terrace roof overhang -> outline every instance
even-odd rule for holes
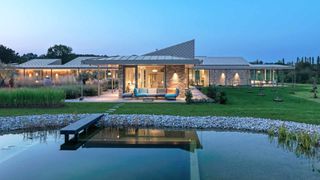
[[[198,59],[191,58],[187,58],[172,56],[120,56],[116,57],[100,58],[92,59],[88,59],[83,61],[83,64],[98,65],[104,65],[108,64],[113,65],[111,64],[118,65],[187,65],[185,64],[192,65],[196,65],[201,63],[202,62]]]
[[[294,70],[295,68],[295,66],[284,65],[274,64],[250,64],[250,69],[266,69],[271,70],[269,69],[276,70]]]
[[[208,70],[249,70],[250,68],[250,66],[246,65],[198,65],[193,68],[199,70],[201,69]]]

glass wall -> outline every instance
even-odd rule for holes
[[[192,86],[209,86],[209,70],[196,70],[190,69],[189,74],[189,84]]]
[[[124,90],[126,93],[133,92],[134,89],[136,85],[135,76],[136,78],[136,67],[125,67],[125,73],[124,71],[125,77],[125,83],[124,81],[125,88]]]
[[[141,88],[164,88],[165,86],[165,66],[138,66],[138,87]]]

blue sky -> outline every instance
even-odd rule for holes
[[[320,55],[320,15],[319,10],[320,0],[212,0],[208,1],[190,0],[90,0],[2,0],[0,7],[0,43],[14,49],[20,53],[33,52],[39,54],[46,53],[47,48],[55,44],[65,44],[72,47],[76,53],[88,53],[114,55],[123,55],[140,54],[170,45],[192,39],[196,39],[196,54],[211,56],[242,56],[250,60],[260,59],[271,62],[281,58],[294,59],[298,56],[315,56]]]

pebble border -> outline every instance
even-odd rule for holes
[[[106,114],[102,122],[102,125],[113,127],[138,127],[161,128],[193,129],[211,129],[234,130],[261,132],[266,132],[271,129],[277,132],[279,127],[284,126],[291,132],[307,132],[311,134],[316,133],[320,134],[320,125],[316,125],[294,122],[268,119],[262,118],[240,117],[231,117],[209,116],[191,116],[187,117],[183,116],[161,115],[154,115],[132,114],[125,115],[111,114]],[[84,117],[89,114],[63,114],[51,115],[45,114],[43,115],[11,116],[7,117],[0,117],[0,133],[2,134],[14,131],[29,130],[50,129],[55,128],[55,129],[63,127],[79,119]]]

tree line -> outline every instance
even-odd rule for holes
[[[77,54],[73,53],[73,49],[71,47],[64,45],[61,44],[52,46],[48,48],[47,53],[42,55],[38,55],[33,53],[28,53],[21,55],[20,55],[12,49],[0,44],[0,62],[2,62],[8,64],[18,63],[19,64],[27,61],[32,59],[39,58],[47,59],[54,58],[61,59],[61,60],[63,64],[68,62],[77,57],[82,56],[106,56],[107,58],[107,55],[103,55],[85,54]]]

